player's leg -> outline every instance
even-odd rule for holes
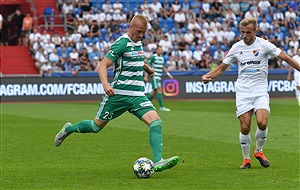
[[[140,97],[137,99],[139,99],[136,103],[131,112],[148,125],[150,129],[149,132],[149,139],[154,159],[155,167],[155,171],[160,171],[171,168],[177,164],[179,160],[179,156],[174,156],[168,159],[163,159],[162,154],[163,139],[162,136],[162,121],[155,110],[154,106],[152,104],[149,100],[145,99],[147,97]]]
[[[268,119],[270,111],[269,102],[269,96],[270,95],[266,94],[263,96],[261,96],[256,99],[254,103],[255,107],[255,111],[256,117],[257,127],[255,135],[256,141],[256,145],[254,153],[255,158],[259,160],[260,164],[264,167],[269,167],[270,164],[268,160],[264,155],[263,151],[262,150],[266,142],[268,131],[267,125],[268,123]]]
[[[300,106],[300,86],[296,86],[295,92],[298,105]]]
[[[65,139],[67,137],[74,132],[83,133],[96,133],[100,132],[109,121],[117,117],[123,113],[127,110],[126,107],[122,109],[122,98],[118,96],[114,96],[110,97],[106,95],[103,99],[98,108],[98,110],[96,116],[93,120],[83,120],[77,123],[73,124],[69,122],[66,123],[63,127],[57,134],[55,138],[54,142],[56,146],[60,146],[61,144]]]
[[[253,111],[251,110],[239,116],[240,126],[241,128],[239,136],[240,144],[242,152],[243,158],[244,158],[243,163],[240,167],[242,169],[250,168],[251,166],[250,150],[251,144],[250,128],[251,126],[251,119]]]
[[[150,82],[152,87],[152,92],[151,93],[147,95],[147,97],[151,102],[152,100],[156,95],[157,91],[156,89],[157,87],[154,79],[152,78],[150,78]]]
[[[243,95],[237,93],[236,96],[236,115],[239,119],[240,123],[240,128],[239,139],[243,157],[243,162],[240,168],[245,169],[250,168],[251,166],[250,152],[251,144],[250,128],[251,126],[251,118],[253,114],[253,110],[254,106],[252,105],[253,99],[254,98]]]

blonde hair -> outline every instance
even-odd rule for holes
[[[243,26],[245,26],[243,27],[250,25],[248,24],[252,24],[254,28],[255,31],[258,27],[258,22],[256,18],[247,18],[243,19],[240,23],[240,27]]]
[[[147,18],[142,15],[135,15],[132,19],[130,23],[131,26],[134,26],[139,23],[143,25],[141,26],[146,26],[148,25],[148,21]]]

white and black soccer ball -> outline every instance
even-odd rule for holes
[[[151,177],[154,172],[154,165],[152,161],[149,159],[144,157],[136,160],[133,166],[133,170],[135,175],[139,178],[147,178]]]

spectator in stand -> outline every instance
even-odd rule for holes
[[[157,30],[162,28],[158,21],[158,18],[155,18],[152,25],[152,29],[153,29],[155,33]]]
[[[78,4],[78,8],[80,8],[83,12],[87,12],[87,13],[91,11],[92,9],[93,11],[93,7],[90,1],[91,0],[81,0],[83,1],[79,1]]]
[[[153,38],[150,38],[148,44],[145,46],[147,47],[149,51],[154,52],[155,52],[155,50],[157,47],[157,43],[155,43]]]
[[[55,48],[55,44],[50,41],[52,40],[48,40],[47,43],[44,44],[44,48],[46,53],[47,53],[47,59],[49,57],[50,53],[52,53]]]
[[[224,39],[225,41],[224,36],[225,35],[223,29],[222,31],[221,26],[217,26],[217,31],[213,33],[215,33],[216,40],[216,44],[217,46],[224,45]]]
[[[201,51],[201,47],[202,46],[198,45],[197,44],[196,49],[193,53],[194,64],[194,68],[197,69],[203,68],[203,66],[201,66],[201,62],[203,62],[202,58],[203,52]]]
[[[175,35],[172,30],[173,29],[169,29],[167,33],[165,34],[168,38],[170,42],[171,40],[172,45],[175,44]]]
[[[274,20],[276,24],[280,26],[285,26],[285,19],[284,15],[280,10],[279,8],[276,8],[276,11],[273,15],[273,22]]]
[[[177,43],[178,47],[179,50],[182,51],[184,50],[186,45],[190,45],[188,44],[190,43],[186,42],[185,37],[182,37],[180,42]]]
[[[72,48],[72,52],[69,53],[69,60],[71,64],[71,70],[72,74],[76,76],[77,75],[80,68],[79,55],[78,50],[77,52],[76,48]]]
[[[172,48],[172,44],[170,40],[169,40],[167,35],[165,35],[164,34],[163,39],[160,40],[158,44],[158,45],[162,47],[163,53],[164,55],[168,52],[170,47]]]
[[[192,9],[196,14],[197,18],[199,15],[200,9],[202,9],[202,6],[200,1],[199,0],[195,0],[193,1],[188,5],[190,5],[189,8],[193,8]]]
[[[216,50],[213,56],[214,60],[214,61],[216,64],[217,65],[221,64],[223,59],[224,59],[225,55],[225,53],[220,46],[219,48],[218,46],[217,52]]]
[[[164,0],[163,4],[162,2],[161,17],[166,18],[170,17],[169,16],[170,8],[172,7],[168,0]]]
[[[216,17],[214,18],[213,19],[210,23],[210,25],[209,25],[213,32],[215,32],[219,29],[216,29],[220,26],[221,28],[221,23],[219,22],[218,21]]]
[[[39,33],[37,28],[34,28],[32,33],[29,34],[29,45],[31,48],[33,44],[36,40],[37,42],[37,39],[41,37],[41,34]]]
[[[67,26],[67,28],[70,34],[71,33],[75,30],[74,29],[78,28],[77,27],[77,22],[76,17],[73,12],[74,11],[70,10],[69,11],[65,16],[65,23]]]
[[[108,51],[108,46],[107,42],[102,39],[104,38],[100,38],[100,39],[95,45],[95,46],[99,52],[100,53],[99,58],[99,59],[103,59],[105,55]]]
[[[100,63],[100,61],[99,57],[95,56],[92,60],[91,65],[91,70],[94,71],[96,70]]]
[[[106,19],[106,14],[100,9],[98,9],[96,14],[95,15],[95,20],[99,23],[99,27],[102,28],[107,28]]]
[[[230,7],[226,13],[225,12],[225,17],[229,26],[231,27],[235,27],[235,29],[238,25],[237,24],[237,19],[235,14],[231,8]]]
[[[213,13],[213,18],[217,18],[220,17],[220,19],[223,15],[222,14],[222,5],[220,1],[218,0],[214,0],[212,4],[211,2],[211,9]]]
[[[78,33],[80,33],[82,37],[89,37],[89,34],[90,30],[88,25],[86,21],[87,20],[82,20],[84,21],[79,21],[79,24],[77,29]]]
[[[178,0],[175,0],[173,4],[171,5],[175,13],[179,11],[181,8],[181,6]],[[185,11],[184,10],[184,12],[185,12]]]
[[[81,37],[79,43],[78,41],[75,45],[76,49],[79,53],[82,53],[83,49],[87,47],[87,45],[84,41],[84,37]]]
[[[177,69],[178,69],[178,65],[180,60],[182,57],[182,51],[180,51],[178,45],[175,45],[173,50],[172,51],[171,56],[175,57],[174,58],[174,62],[175,61],[177,65]]]
[[[113,8],[109,0],[106,0],[104,4],[102,4],[102,9],[105,14],[108,14],[110,10],[113,10]]]
[[[15,12],[14,19],[15,20],[16,32],[18,40],[18,45],[21,46],[22,44],[22,32],[23,20],[25,16],[24,17],[24,13],[23,15],[20,10],[17,9]]]
[[[79,71],[91,71],[90,60],[88,57],[88,53],[86,48],[85,47],[80,55],[79,53],[79,57],[80,67]]]
[[[213,59],[212,55],[213,56],[211,51],[210,50],[209,46],[206,46],[204,51],[203,52],[202,59],[204,62],[207,68],[210,68],[210,64],[212,63],[212,57]]]
[[[166,63],[167,65],[168,72],[169,71],[176,71],[177,69],[177,65],[176,61],[175,61],[173,56],[169,56],[169,58]]]
[[[258,10],[261,16],[264,18],[267,16],[271,17],[273,15],[273,11],[271,3],[267,0],[260,0],[258,3]]]
[[[251,5],[248,0],[241,0],[240,5],[240,9],[241,13],[240,14],[241,18],[244,18],[245,13],[248,11],[249,11]]]
[[[30,50],[31,54],[34,56],[36,52],[44,46],[44,42],[43,41],[39,36],[36,41],[34,41],[32,46]]]
[[[89,12],[85,12],[83,16],[83,20],[85,20],[86,24],[89,26],[91,23],[95,18],[94,10],[92,8]]]
[[[0,44],[1,46],[5,45],[3,46],[7,46],[9,45],[8,43],[9,39],[8,35],[9,31],[9,25],[7,19],[3,19],[2,17],[2,21],[0,23],[1,23],[0,26],[1,24],[0,33]]]
[[[296,55],[297,53],[297,49],[293,46],[289,46],[291,47],[287,50],[287,54],[292,57]]]
[[[183,34],[181,29],[179,28],[178,27],[177,32],[175,35],[175,42],[178,44],[184,36],[184,34]]]
[[[185,15],[186,13],[186,18],[188,23],[192,22],[193,18],[194,19],[196,20],[197,18],[196,14],[191,7],[188,11],[184,11],[186,12]]]
[[[230,7],[230,2],[232,2],[232,0],[223,0],[222,4],[222,8],[223,16],[224,17],[226,12],[227,12]]]
[[[92,60],[95,58],[93,57],[98,57],[99,58],[100,57],[100,53],[95,44],[94,46],[93,44],[92,49],[92,50],[89,54],[88,52],[88,57],[91,61],[92,64]]]
[[[72,39],[69,33],[67,32],[66,31],[63,37],[62,35],[62,44],[66,45],[67,44],[71,42],[72,40]]]
[[[116,0],[115,4],[114,2],[112,6],[114,10],[122,10],[123,9],[123,5],[124,4],[120,3],[120,0]]]
[[[294,47],[294,48],[295,54],[299,47],[299,42],[296,37],[293,37],[292,40],[289,41],[288,46],[291,47],[289,48]]]
[[[261,35],[266,33],[268,30],[268,29],[272,27],[267,21],[266,18],[262,18],[262,23],[261,21],[258,25],[258,31],[259,31],[257,35]]]
[[[65,15],[69,14],[71,10],[71,12],[72,12],[74,8],[73,4],[75,4],[71,1],[73,0],[65,0],[67,1],[63,4],[62,9],[62,13]]]
[[[277,9],[278,7],[282,13],[285,13],[288,9],[288,4],[286,0],[280,0],[276,3],[275,8],[277,5]]]
[[[186,45],[184,50],[183,50],[181,55],[183,56],[181,57],[185,57],[188,62],[191,63],[188,65],[191,65],[193,67],[194,64],[193,53],[190,49],[190,45]]]
[[[259,18],[260,15],[259,12],[258,12],[256,7],[252,6],[251,6],[249,10],[249,11],[246,12],[244,16],[244,18]]]
[[[53,69],[51,70],[55,69],[55,72],[63,70],[62,69],[60,62],[59,56],[56,48],[55,50],[54,48],[53,52],[51,52],[48,59],[51,64]]]
[[[26,46],[30,45],[29,42],[29,35],[32,29],[33,22],[33,18],[31,16],[29,12],[28,14],[27,12],[26,17],[23,18],[22,31],[23,41],[23,45]]]
[[[176,14],[175,12],[174,19],[175,23],[177,28],[182,28],[187,26],[187,21],[185,13],[183,9],[180,9]]]
[[[237,0],[233,0],[230,4],[229,6],[233,12],[236,16],[242,16],[242,12],[240,10],[240,4]]]
[[[47,31],[50,24],[50,31],[53,31],[54,23],[54,11],[52,7],[46,7],[44,10],[44,20],[45,28]]]
[[[45,52],[43,47],[40,47],[37,52],[36,52],[34,56],[36,69],[39,71],[40,71],[41,66],[48,61],[47,57],[47,53]]]
[[[153,23],[155,18],[158,18],[158,16],[156,12],[154,12],[154,11],[150,6],[148,14],[144,14],[144,15],[148,20],[152,25]]]
[[[77,32],[77,29],[75,29],[73,33],[74,34],[70,34],[72,35],[70,36],[72,40],[72,42],[76,43],[79,42],[82,36],[81,34]]]
[[[41,35],[37,34],[35,35],[39,36],[44,43],[47,43],[48,40],[51,40],[51,36],[48,32],[48,31],[44,29],[42,34]],[[35,36],[34,39],[36,38]]]
[[[201,29],[200,25],[196,22],[196,18],[192,19],[189,23],[188,21],[187,29],[192,31],[196,31],[198,28],[200,30]]]
[[[287,32],[289,37],[291,38],[295,38],[296,36],[295,37],[295,32],[297,29],[299,25],[299,24],[292,16],[290,19],[290,22],[287,23],[287,28],[288,32]]]
[[[59,36],[57,31],[55,31],[53,36],[51,37],[51,41],[55,46],[56,47],[60,47],[62,44],[62,40],[60,36]]]
[[[151,9],[151,4],[149,4],[148,0],[145,0],[143,4],[142,3],[140,7],[141,7],[142,14],[140,15],[147,15],[149,12],[150,7]]]
[[[212,20],[213,16],[212,8],[211,5],[208,0],[203,0],[201,7],[201,11],[200,15],[203,14],[204,18],[209,20],[210,21]]]
[[[52,73],[52,67],[50,62],[48,61],[46,61],[40,68],[40,75],[44,77],[50,77]]]
[[[273,41],[275,36],[274,33],[274,32],[270,27],[265,34],[265,39],[269,41]]]
[[[192,70],[190,68],[190,63],[186,58],[185,56],[182,56],[182,59],[179,60],[178,65],[180,71]]]
[[[184,38],[186,43],[189,45],[193,45],[194,40],[195,38],[194,34],[192,30],[188,29],[186,34],[184,34]],[[187,46],[185,46],[184,49],[187,49],[185,47]]]
[[[216,45],[216,41],[217,43],[215,32],[209,27],[207,28],[205,28],[207,29],[203,31],[203,34],[206,39],[209,43],[209,44],[214,45]]]
[[[90,31],[89,36],[91,38],[97,37],[101,37],[101,35],[99,25],[97,21],[98,20],[93,20],[91,23],[89,31]]]
[[[183,8],[185,12],[189,12],[188,11],[191,7],[189,2],[187,1],[189,0],[184,0],[184,2],[182,4],[182,10]]]
[[[228,26],[227,31],[224,32],[225,45],[229,46],[227,45],[230,44],[231,40],[232,42],[233,40],[236,35],[233,31],[232,31],[230,26]]]
[[[150,5],[150,6],[156,14],[160,17],[160,12],[162,8],[162,7],[161,3],[157,0],[153,0],[153,1]]]

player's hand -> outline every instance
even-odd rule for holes
[[[114,90],[110,85],[107,85],[103,86],[105,93],[109,96],[114,96],[115,95]]]
[[[211,76],[205,75],[203,75],[202,77],[202,81],[205,85],[206,84],[211,81],[212,81],[212,80]]]
[[[145,73],[146,71],[149,75],[149,76],[153,78],[154,74],[154,69],[150,67],[147,63],[144,63],[144,67]]]

